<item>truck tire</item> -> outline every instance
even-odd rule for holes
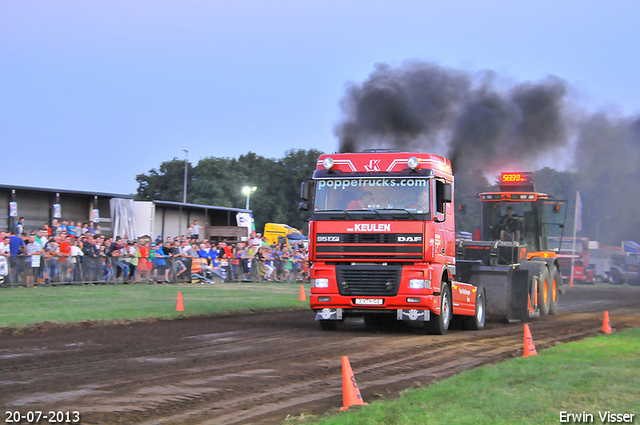
[[[551,301],[549,286],[550,286],[550,275],[548,267],[544,266],[538,280],[538,307],[541,316],[545,316],[549,314],[550,307]]]
[[[485,289],[481,286],[478,286],[476,294],[476,299],[475,316],[464,316],[464,328],[468,330],[480,330],[484,329],[486,316]]]
[[[323,331],[335,331],[338,329],[338,325],[339,321],[337,320],[319,320],[320,326]]]
[[[431,320],[425,323],[426,332],[431,335],[444,335],[448,329],[452,319],[452,297],[450,288],[448,283],[443,281],[441,284],[440,309],[440,314],[431,314]]]
[[[559,292],[558,288],[561,282],[562,277],[556,266],[552,266],[551,271],[550,278],[549,293],[550,301],[549,314],[556,314],[558,306],[558,298]]]
[[[624,281],[622,274],[619,269],[615,268],[612,268],[609,275],[611,285],[612,284],[621,285],[625,282]]]

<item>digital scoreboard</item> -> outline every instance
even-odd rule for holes
[[[500,185],[525,185],[533,183],[532,176],[532,172],[502,172],[500,180]]]

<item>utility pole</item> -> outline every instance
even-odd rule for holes
[[[186,203],[187,197],[187,180],[188,160],[188,150],[186,149],[182,149],[185,153],[185,160],[184,177],[183,198],[183,203]]]
[[[183,204],[186,204],[187,194],[187,181],[188,159],[188,152],[187,148],[182,150],[185,152],[185,162],[184,175],[183,198]],[[179,209],[179,227],[178,236],[182,234],[181,232],[183,231],[182,222],[183,209],[184,205],[181,205]]]

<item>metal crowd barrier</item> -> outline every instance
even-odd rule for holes
[[[164,258],[166,264],[156,264],[148,260],[144,266],[142,259],[134,257],[95,257],[75,256],[22,255],[8,257],[0,256],[0,286],[14,286],[104,284],[111,284],[141,282],[191,282],[194,276],[203,276],[206,280],[217,279],[227,282],[240,281],[243,273],[243,264],[232,264],[232,261],[221,260],[219,270],[214,272],[199,270],[189,260],[174,258]],[[289,280],[294,281],[295,275]]]
[[[137,281],[171,280],[175,273],[165,273],[166,269],[173,270],[178,268],[173,266],[169,258],[166,266],[157,266],[148,261],[146,266],[135,265],[143,261],[134,257],[108,257],[104,256],[96,257],[74,256],[21,255],[9,257],[0,256],[0,286],[16,286],[76,284],[107,284],[126,283]]]
[[[112,258],[104,257],[98,257],[94,258],[78,256],[18,255],[20,256],[0,257],[0,280],[4,286],[19,286],[98,283],[116,283],[115,271],[117,267]]]

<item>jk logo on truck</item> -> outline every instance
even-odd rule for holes
[[[379,165],[380,161],[379,159],[377,160],[371,159],[369,165],[365,165],[364,167],[367,172],[376,172],[380,171]]]

